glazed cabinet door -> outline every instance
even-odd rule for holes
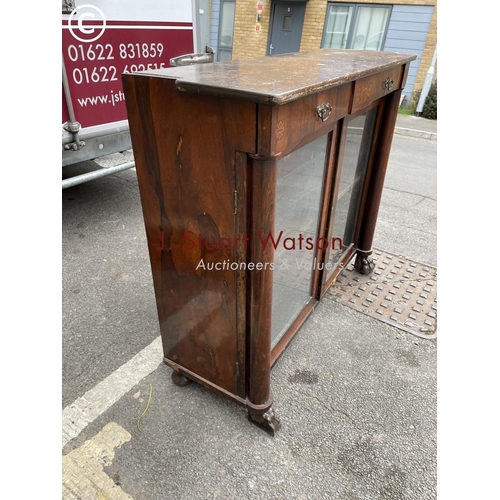
[[[352,257],[357,245],[359,226],[360,212],[367,176],[375,129],[379,112],[379,106],[374,106],[368,111],[353,117],[348,117],[343,120],[332,189],[328,235],[328,239],[334,242],[326,251],[326,259],[328,264],[325,268],[323,290],[323,294],[333,282],[335,278]]]
[[[316,249],[319,237],[319,218],[321,210],[323,180],[325,176],[328,140],[328,135],[325,135],[277,161],[276,209],[274,239],[271,243],[275,246],[272,304],[272,348],[276,345],[306,306],[316,295],[313,285],[313,275],[318,266]]]

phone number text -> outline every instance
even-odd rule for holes
[[[150,58],[161,57],[164,47],[162,43],[123,43],[119,44],[117,52],[113,44],[90,44],[85,46],[80,44],[68,46],[68,57],[73,62],[77,62],[113,60],[117,57],[121,59],[129,59]]]
[[[68,58],[73,62],[114,61],[136,59],[148,59],[161,57],[164,51],[164,47],[162,43],[120,43],[117,48],[109,44],[69,45],[67,51]],[[73,69],[71,74],[74,83],[78,85],[82,84],[114,82],[119,80],[119,74],[125,73],[158,69],[169,67],[166,62],[150,62],[138,63],[136,62],[132,64],[126,64],[121,72],[118,72],[116,65],[104,65],[89,67],[77,67]]]

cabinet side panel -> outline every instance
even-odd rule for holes
[[[123,79],[150,257],[165,359],[172,361],[232,394],[237,394],[238,378],[245,375],[238,365],[237,324],[237,273],[229,264],[237,261],[235,244],[236,232],[234,211],[235,195],[235,150],[253,152],[255,143],[256,119],[255,105],[239,101],[235,104],[230,100],[184,93],[175,89],[175,80],[127,74]]]

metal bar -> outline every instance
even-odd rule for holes
[[[66,102],[68,110],[69,117],[69,121],[62,127],[69,131],[73,136],[74,141],[72,144],[64,145],[65,149],[70,149],[77,150],[85,146],[85,143],[79,139],[79,131],[81,127],[80,123],[76,119],[72,102],[68,79],[65,66],[64,58],[62,55],[62,79]]]
[[[198,64],[210,63],[214,62],[215,55],[215,51],[211,46],[207,45],[205,49],[205,53],[197,53],[187,54],[176,57],[170,59],[170,65],[175,67],[180,66],[185,66],[189,65]]]
[[[424,105],[430,89],[434,75],[434,69],[437,56],[437,45],[436,45],[430,67],[427,72],[423,87],[416,110],[415,115],[420,117],[422,114]]]
[[[62,77],[63,87],[65,95],[67,107],[68,107],[68,112],[71,122],[76,122],[76,120],[70,92],[68,79],[66,70],[65,66],[64,57],[62,59]]]
[[[84,127],[80,129],[79,134],[80,139],[85,141],[87,140],[112,134],[115,134],[129,131],[129,125],[127,120],[123,120],[118,122],[108,123],[102,124],[89,127]],[[73,137],[72,137],[71,133],[63,129],[62,132],[62,145],[71,141]]]
[[[113,167],[109,168],[105,168],[83,174],[69,178],[62,181],[62,189],[64,189],[106,176],[135,167],[135,162],[129,162]]]
[[[76,150],[62,148],[62,167],[76,163],[79,163],[88,160],[93,160],[111,154],[128,150],[132,148],[129,131],[117,134],[104,135],[85,141],[85,147]],[[129,160],[128,158],[115,163],[115,164],[122,163]]]

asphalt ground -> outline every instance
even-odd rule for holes
[[[62,385],[63,427],[74,431],[63,442],[63,490],[66,498],[203,499],[213,498],[342,499],[436,499],[436,340],[422,339],[343,306],[328,297],[319,305],[271,372],[275,406],[283,427],[273,439],[248,422],[244,410],[195,384],[180,388],[171,383],[169,368],[162,364],[158,343],[159,331],[135,171],[130,170],[63,191],[63,370]],[[400,130],[394,138],[374,243],[377,248],[436,266],[436,172],[437,135],[426,138]],[[410,116],[413,120],[397,128],[434,133],[407,125],[428,122]],[[88,166],[74,166],[64,174],[71,175]]]

